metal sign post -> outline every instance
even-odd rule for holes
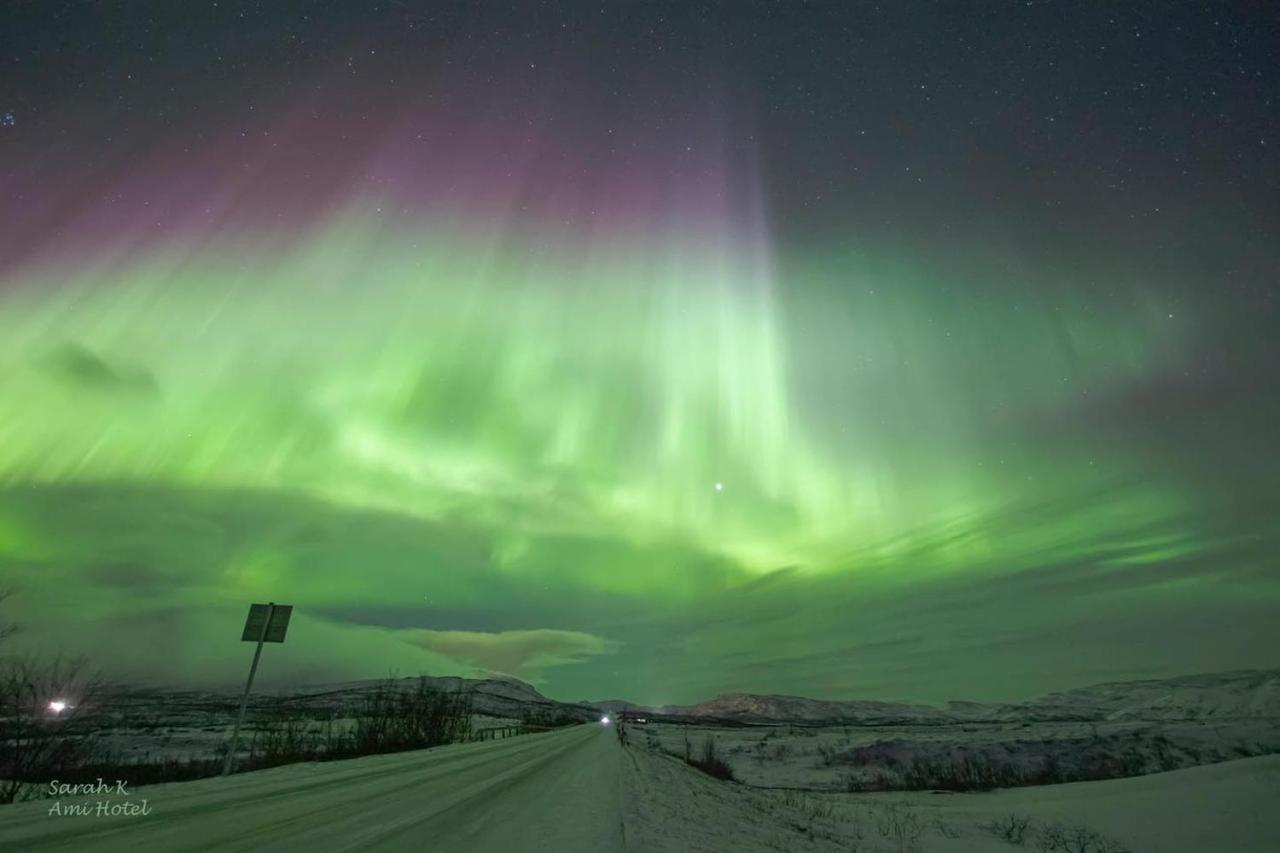
[[[283,643],[291,614],[292,605],[252,604],[242,634],[241,641],[256,641],[257,645],[222,769],[222,775],[229,775],[232,769],[239,733],[247,707],[247,703],[259,663],[264,643],[269,642]]]

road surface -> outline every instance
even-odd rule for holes
[[[50,814],[54,799],[0,807],[0,851],[127,851],[131,853],[194,851],[418,851],[556,851],[602,853],[624,850],[620,788],[621,751],[611,727],[590,724],[548,733],[385,756],[292,766],[231,777],[129,789],[124,797],[113,787],[109,793],[57,798],[60,808],[88,803],[91,814]],[[99,802],[141,809],[145,799],[148,815],[99,815]]]

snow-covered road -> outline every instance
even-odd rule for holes
[[[561,731],[424,751],[330,763],[299,765],[232,777],[128,790],[127,796],[112,792],[19,804],[0,809],[0,851],[199,851],[298,850],[310,853],[375,850],[416,851],[623,851],[619,761],[622,757],[611,727],[584,725]],[[128,804],[140,809],[145,799],[149,815],[49,814],[56,801],[62,810],[73,804]]]

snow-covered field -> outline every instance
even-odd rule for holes
[[[238,850],[261,846],[284,850],[599,851],[853,851],[857,853],[954,853],[1027,850],[1060,853],[1280,853],[1280,719],[1276,672],[1251,672],[1097,686],[1016,705],[951,704],[942,709],[867,701],[837,702],[731,693],[657,722],[627,725],[627,748],[619,747],[612,728],[595,722],[546,733],[349,760],[299,764],[221,779],[130,787],[127,794],[66,795],[0,808],[0,850]],[[223,693],[119,691],[99,711],[100,737],[127,781],[131,760],[212,756],[224,739],[235,698]],[[543,718],[599,718],[596,707],[555,702],[514,680],[438,680],[438,687],[472,695],[472,731]],[[378,682],[329,686],[256,701],[247,739],[281,713],[312,726],[339,723]],[[146,814],[51,814],[52,803],[146,803]],[[717,780],[684,763],[711,741],[737,781]]]
[[[710,738],[740,780],[753,786],[848,791],[910,788],[955,790],[1124,777],[1280,752],[1280,719],[1244,718],[1234,720],[1165,722],[1134,721],[1100,722],[987,723],[889,726],[842,725],[825,727],[796,725],[719,726],[654,724],[632,726],[633,737],[654,749],[683,756],[687,742],[694,753]]]
[[[1265,756],[1133,778],[997,791],[983,794],[936,795],[925,793],[895,795],[891,798],[918,810],[925,820],[956,824],[1007,820],[1010,815],[1031,819],[1031,829],[1053,824],[1088,827],[1138,853],[1207,853],[1213,851],[1240,853],[1272,853],[1280,849],[1280,756]],[[889,799],[889,795],[857,795],[863,802]],[[1037,849],[1032,833],[1028,833],[1026,847]]]
[[[1267,756],[1128,779],[1059,785],[973,794],[827,794],[757,789],[721,782],[691,771],[675,758],[635,748],[632,762],[624,763],[625,819],[629,849],[664,853],[680,851],[841,851],[859,853],[1004,853],[1020,850],[1082,853],[1274,853],[1280,846],[1280,756]]]
[[[951,703],[941,708],[874,701],[837,702],[780,696],[728,694],[695,706],[675,708],[693,727],[656,726],[662,748],[681,753],[685,734],[698,741],[711,734],[741,779],[753,784],[826,789],[901,787],[917,759],[926,776],[939,776],[968,758],[1003,784],[1023,784],[1056,774],[1066,780],[1131,775],[1280,752],[1280,671],[1246,671],[1099,685],[1053,694],[1022,704]],[[224,742],[238,704],[237,693],[126,688],[115,691],[98,714],[99,738],[106,752],[121,762],[211,758]],[[562,703],[546,698],[531,686],[513,679],[427,678],[429,685],[448,692],[463,691],[471,698],[474,730],[543,717],[563,717],[587,721],[632,705],[624,702]],[[305,720],[314,727],[342,719],[384,680],[315,686],[279,695],[256,694],[251,701],[246,740],[263,724],[282,716]]]

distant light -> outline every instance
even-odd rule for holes
[[[610,718],[606,715],[601,718],[601,723],[604,725],[608,725],[610,722]]]
[[[67,708],[69,704],[64,700],[58,699],[56,700],[51,700],[48,704],[48,709],[55,714],[59,714]]]
[[[716,482],[714,485],[714,489],[718,492],[723,491],[723,482]]]

